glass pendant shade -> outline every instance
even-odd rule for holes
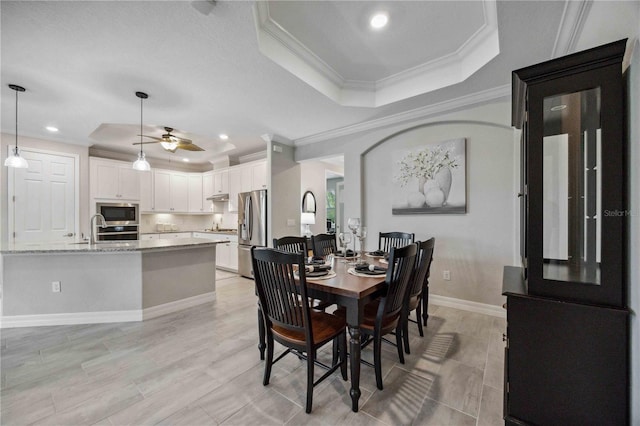
[[[16,146],[11,154],[7,157],[4,163],[4,166],[16,168],[28,168],[28,164],[25,158],[20,155],[19,150]]]
[[[150,164],[146,161],[144,152],[140,152],[138,156],[138,158],[133,164],[133,168],[134,170],[143,171],[149,171],[150,169]]]

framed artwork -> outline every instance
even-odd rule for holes
[[[466,214],[466,138],[459,138],[435,143],[429,143],[417,148],[398,150],[393,152],[393,174],[392,215],[421,214]]]

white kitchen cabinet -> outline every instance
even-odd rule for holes
[[[229,240],[229,243],[216,244],[216,267],[234,272],[237,272],[238,266],[238,239],[237,235],[210,233],[193,232],[194,238],[203,238],[217,240]]]
[[[236,242],[230,242],[229,244],[228,242],[229,248],[229,261],[228,265],[230,266],[227,268],[233,271],[236,272],[238,271],[238,243]]]
[[[183,213],[188,212],[188,175],[184,173],[165,170],[154,170],[154,182],[153,186],[154,202],[154,212]]]
[[[139,201],[140,197],[140,174],[144,172],[133,170],[131,163],[100,158],[90,157],[90,188],[91,198],[104,200]]]
[[[229,187],[229,193],[228,212],[238,212],[238,195],[242,190],[242,168],[234,167],[229,169],[228,173]]]
[[[243,166],[239,166],[241,173],[241,192],[250,192],[253,188],[252,167],[249,165],[245,165]]]
[[[266,160],[254,163],[251,167],[252,175],[252,190],[258,190],[267,189],[267,165]]]
[[[203,191],[202,195],[203,201],[203,208],[205,212],[213,212],[213,203],[209,200],[206,199],[214,194],[214,177],[213,172],[206,172],[202,174],[203,184]]]
[[[147,212],[152,212],[154,207],[153,200],[153,173],[150,171],[146,172],[139,172],[140,182],[140,202],[139,204],[140,212],[144,213]]]
[[[152,240],[159,239],[159,234],[141,234],[139,237],[140,240]]]
[[[190,173],[188,176],[188,211],[191,213],[204,213],[203,182],[203,175],[200,173]]]
[[[228,185],[229,184],[228,177],[228,170],[222,170],[213,172],[214,182],[214,193],[210,195],[226,194],[230,193],[229,192]]]

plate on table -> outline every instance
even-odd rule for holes
[[[305,276],[308,278],[312,278],[325,276],[329,274],[329,270],[323,270],[325,271],[320,271],[306,272]]]
[[[366,269],[362,269],[358,270],[355,268],[349,268],[348,271],[350,273],[357,276],[367,276],[376,277],[374,276],[381,277],[385,275],[386,275],[387,269],[376,266],[374,270]]]
[[[348,250],[347,252],[347,256],[346,257],[342,251],[337,251],[335,254],[334,252],[334,257],[343,258],[353,258],[357,257],[356,252],[355,254],[352,250]]]
[[[384,256],[387,254],[383,251],[381,251],[377,250],[379,251],[368,252],[367,251],[366,256],[376,259],[380,259],[385,257]]]

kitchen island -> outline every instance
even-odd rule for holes
[[[4,244],[0,249],[2,256],[1,276],[2,296],[0,327],[8,327],[140,321],[215,300],[215,271],[216,245],[229,242],[225,239],[213,240],[197,238],[137,241],[89,244],[85,242],[69,243]]]

